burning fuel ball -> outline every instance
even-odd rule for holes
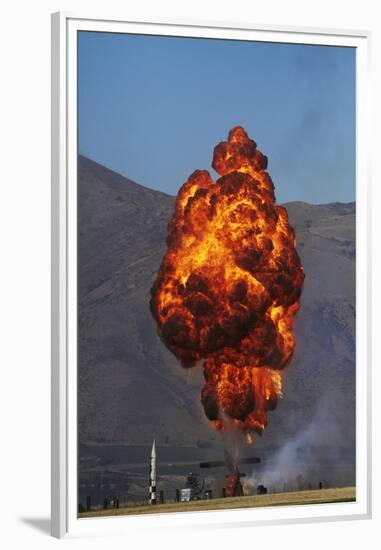
[[[298,310],[304,274],[295,246],[295,233],[289,223],[286,209],[275,202],[274,186],[267,170],[267,158],[261,153],[242,127],[235,127],[230,131],[227,142],[222,142],[215,147],[212,166],[221,177],[215,183],[207,171],[196,170],[179,190],[175,205],[175,211],[168,226],[167,250],[152,288],[150,305],[161,339],[187,369],[203,360],[205,383],[201,393],[201,399],[206,415],[215,427],[223,432],[232,423],[246,434],[253,432],[261,433],[267,424],[267,412],[274,409],[281,394],[281,371],[289,362],[293,354],[295,342],[292,330],[293,318]]]

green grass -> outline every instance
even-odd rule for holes
[[[84,512],[79,514],[79,518],[92,517],[97,517],[121,515],[136,515],[158,513],[217,510],[227,509],[293,505],[330,503],[355,501],[356,497],[356,491],[355,487],[347,487],[343,488],[338,488],[315,490],[311,490],[239,497],[221,498],[207,500],[193,501],[186,503],[174,503],[158,504],[154,506],[147,504],[122,507],[118,509],[104,510],[96,510],[89,512]]]

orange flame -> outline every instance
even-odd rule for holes
[[[292,329],[293,318],[298,309],[304,274],[295,246],[295,233],[289,224],[286,208],[275,204],[274,186],[267,171],[267,158],[261,153],[242,127],[236,127],[230,131],[228,141],[215,146],[212,166],[221,176],[215,183],[207,171],[196,170],[179,190],[173,216],[168,226],[168,248],[151,291],[151,311],[158,324],[159,334],[165,344],[180,360],[184,367],[191,367],[203,359],[205,382],[201,397],[205,412],[214,427],[223,432],[231,423],[244,432],[248,441],[253,430],[260,434],[267,425],[267,411],[275,409],[282,390],[280,370],[291,360],[295,345]]]

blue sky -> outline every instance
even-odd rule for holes
[[[143,185],[175,195],[182,184],[195,169],[208,169],[215,178],[211,163],[214,145],[226,138],[230,128],[241,124],[269,159],[268,170],[274,182],[278,202],[300,200],[312,203],[347,202],[355,200],[355,50],[350,48],[219,40],[194,39],[86,32],[80,32],[78,40],[79,80],[79,152]]]

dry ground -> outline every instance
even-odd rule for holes
[[[356,501],[356,492],[355,487],[340,488],[302,491],[238,497],[222,498],[207,500],[194,501],[186,503],[175,503],[173,502],[154,506],[147,504],[122,507],[118,509],[106,510],[96,510],[89,512],[80,513],[79,517],[83,518],[86,517],[120,515],[134,515],[158,513],[180,512],[187,511],[199,511],[240,508],[247,508],[271,506],[314,504]]]

